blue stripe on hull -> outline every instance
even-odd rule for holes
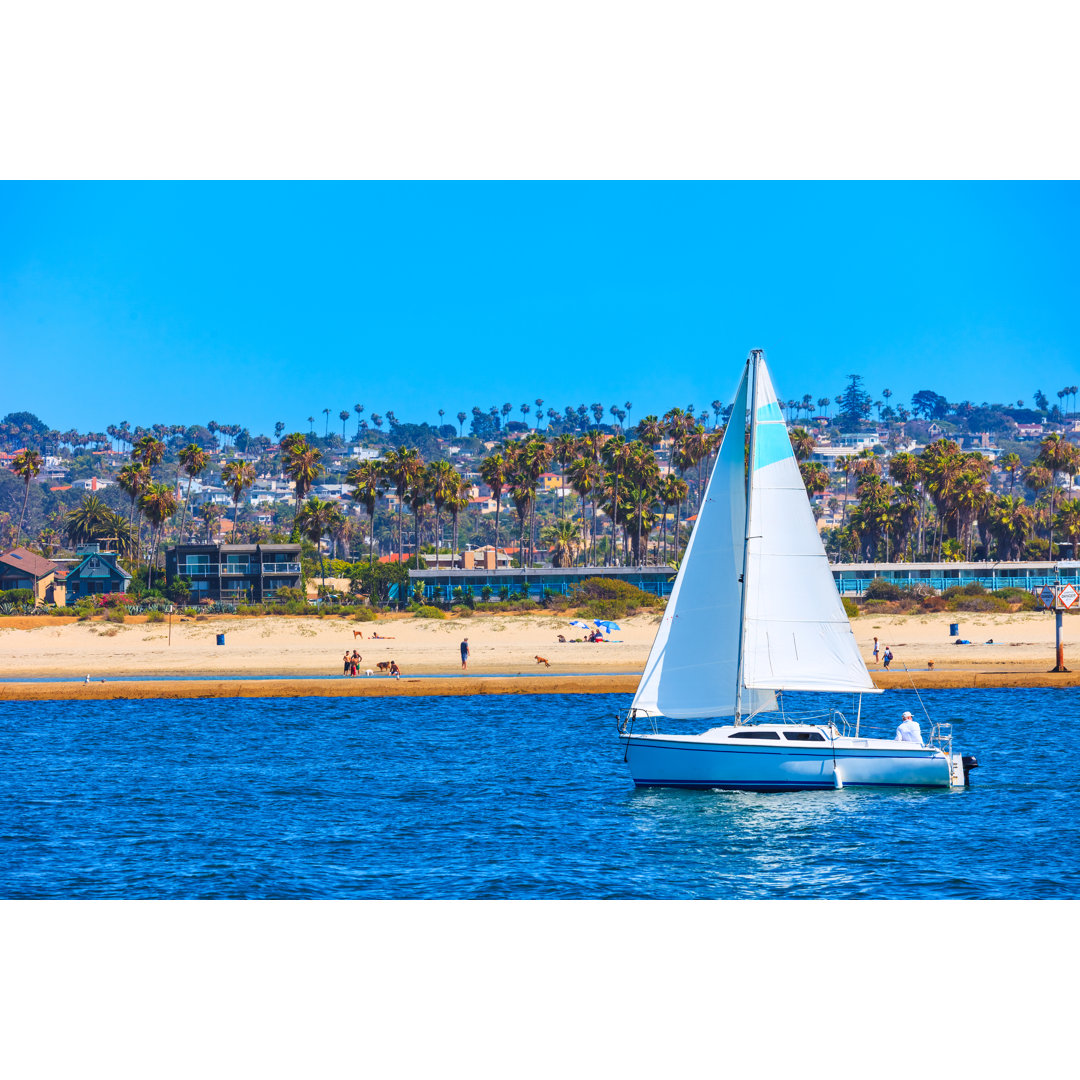
[[[754,783],[683,781],[665,780],[642,780],[634,779],[635,786],[642,787],[658,786],[705,790],[738,790],[758,792],[772,792],[802,790],[821,790],[834,788],[834,783],[830,781],[817,783],[804,781],[777,782],[769,784]],[[919,787],[949,789],[949,785],[939,784],[857,782],[844,780],[844,787],[887,787],[892,788]]]
[[[777,782],[769,784],[753,783],[688,781],[635,779],[634,784],[639,787],[654,786],[702,789],[759,791],[763,792],[796,790],[829,789],[834,787],[833,782],[813,782],[803,781]]]

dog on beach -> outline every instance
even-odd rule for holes
[[[550,668],[550,662],[546,658],[537,655],[534,658],[538,664],[542,664]]]
[[[354,640],[358,637],[363,639],[363,635],[361,631],[353,630]]]
[[[391,664],[390,662],[385,661],[381,662],[378,662],[376,666],[379,671],[384,673],[389,671]]]
[[[369,668],[365,670],[365,676],[371,676],[374,674],[373,670]]]

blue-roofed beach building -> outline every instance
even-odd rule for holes
[[[127,593],[132,576],[119,565],[117,553],[100,551],[95,547],[91,549],[82,549],[77,553],[80,557],[79,562],[69,570],[66,580],[66,600],[69,605],[84,597],[112,593]]]

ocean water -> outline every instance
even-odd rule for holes
[[[563,695],[348,699],[339,698],[0,703],[0,898],[1070,898],[1080,892],[1080,760],[1072,743],[1075,690],[954,690],[922,693],[931,717],[954,721],[956,745],[980,760],[969,790],[834,791],[769,794],[634,788],[623,760],[613,714],[630,702],[626,695]],[[921,714],[912,694],[887,693],[864,707],[863,732],[890,736],[904,707]]]

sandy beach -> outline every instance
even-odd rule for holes
[[[178,619],[155,623],[131,616],[123,624],[50,618],[1,618],[0,632],[0,698],[105,697],[173,697],[412,694],[631,692],[645,661],[659,620],[652,614],[621,620],[610,644],[573,642],[582,632],[561,615],[490,615],[430,620],[400,614],[361,624],[338,616],[211,617]],[[944,613],[856,617],[851,624],[877,686],[1055,686],[1080,684],[1080,656],[1076,661],[1077,674],[1049,674],[1054,660],[1054,619],[1048,614]],[[873,637],[895,653],[891,672],[872,662]],[[342,678],[342,655],[355,648],[362,656],[358,678]],[[1080,629],[1080,621],[1065,617],[1066,665]],[[378,664],[394,660],[403,672],[400,681],[380,674]],[[459,643],[468,636],[471,654],[467,673],[461,670]],[[960,623],[960,636],[972,643],[958,646],[948,632],[951,622]]]

